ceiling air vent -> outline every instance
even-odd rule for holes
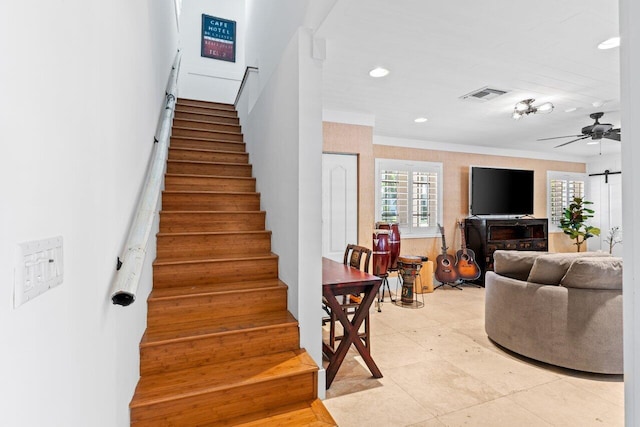
[[[507,91],[486,87],[482,88],[474,91],[460,97],[460,99],[466,100],[479,101],[488,101],[504,94],[508,92]]]

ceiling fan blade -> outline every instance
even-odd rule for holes
[[[604,135],[604,138],[610,139],[618,141],[621,141],[621,138],[620,129],[614,129],[608,133]]]
[[[586,135],[588,136],[583,136],[580,138],[575,139],[564,143],[556,146],[553,148],[557,148],[565,146],[574,142],[588,138],[590,136]]]
[[[541,141],[557,139],[564,138],[572,138],[583,136],[581,135],[569,135],[567,136],[563,136],[547,138],[537,139],[537,141]]]

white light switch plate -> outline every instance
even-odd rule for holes
[[[62,283],[63,279],[63,241],[62,236],[22,243],[18,245],[14,275],[14,309],[48,290]]]

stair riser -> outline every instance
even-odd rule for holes
[[[148,328],[188,321],[201,321],[205,322],[216,319],[221,319],[232,316],[267,313],[287,309],[287,288],[283,286],[262,288],[252,291],[228,292],[211,295],[200,295],[180,298],[152,299],[148,300],[148,317],[147,324]]]
[[[230,133],[211,131],[202,130],[190,128],[184,128],[174,127],[172,131],[172,135],[175,136],[191,137],[226,141],[243,142],[243,135],[240,133]]]
[[[173,126],[184,128],[192,128],[202,130],[221,132],[241,133],[240,125],[235,125],[220,123],[214,123],[208,122],[196,121],[185,119],[174,119]]]
[[[158,235],[157,240],[157,259],[176,261],[181,260],[198,260],[224,257],[228,258],[249,255],[269,255],[271,251],[271,232],[263,232],[239,233],[184,235]]]
[[[253,231],[264,230],[266,213],[265,212],[239,213],[202,213],[160,212],[160,232],[195,232],[199,231],[206,232],[214,232],[226,230],[243,231]]]
[[[221,363],[239,358],[256,357],[299,348],[298,327],[295,323],[254,330],[228,332],[202,338],[193,338],[185,341],[149,346],[143,346],[140,350],[140,374],[145,375],[180,370],[198,366]]]
[[[169,160],[167,164],[167,173],[174,174],[188,174],[199,175],[222,176],[251,177],[252,175],[252,166],[247,164],[245,165],[228,164],[220,163],[200,163],[188,161],[179,161]]]
[[[209,262],[162,265],[154,265],[154,287],[158,288],[169,287],[189,286],[205,284],[225,283],[233,281],[273,279],[278,277],[278,263],[277,256],[263,259],[240,259]]]
[[[208,162],[235,163],[241,163],[248,164],[249,157],[247,153],[229,152],[189,150],[173,148],[169,150],[169,160],[186,160]]]
[[[175,110],[174,119],[181,119],[196,120],[206,122],[218,123],[222,123],[234,125],[239,125],[239,118],[235,117],[226,117],[213,112],[211,114],[201,113],[192,113],[184,111]]]
[[[244,152],[246,151],[246,147],[244,143],[240,142],[232,142],[194,139],[172,136],[170,142],[170,146],[173,148],[187,148],[194,149],[217,150],[223,151]]]
[[[255,211],[260,210],[260,195],[256,193],[215,194],[207,193],[165,193],[163,195],[162,210],[175,211]]]
[[[235,177],[231,178],[221,177],[193,176],[185,175],[167,175],[165,178],[165,191],[210,191],[233,192],[255,192],[256,188],[256,184],[255,179],[247,177]]]
[[[236,111],[234,105],[230,104],[221,103],[215,102],[204,101],[179,98],[176,103],[177,106],[184,107],[199,107],[203,108],[221,110],[234,112]]]
[[[315,391],[313,386],[317,382],[315,373],[304,373],[299,375],[275,379],[263,383],[243,385],[230,389],[222,390],[173,401],[165,402],[138,408],[131,408],[131,427],[185,426],[184,415],[188,413],[189,426],[204,425],[208,426],[228,418],[237,417],[248,413],[261,411],[296,402],[313,400]]]

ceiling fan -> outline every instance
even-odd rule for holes
[[[590,138],[594,140],[598,140],[605,138],[620,141],[621,139],[621,128],[615,128],[615,130],[611,124],[601,124],[598,120],[603,116],[603,112],[591,113],[589,117],[595,120],[593,125],[586,126],[581,129],[582,134],[539,139],[537,140],[540,141],[564,138],[577,138],[553,147],[556,148],[561,147],[583,139]]]

